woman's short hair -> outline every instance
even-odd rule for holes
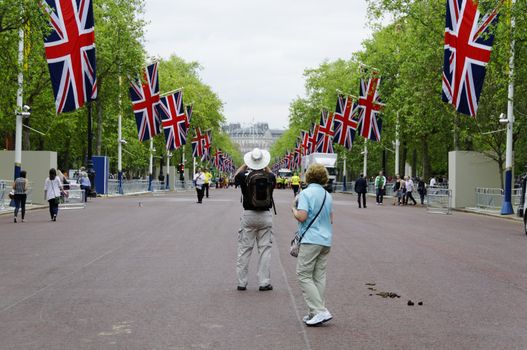
[[[56,171],[56,169],[52,168],[49,171],[49,178],[50,180],[54,180],[57,174]]]
[[[20,177],[25,178],[26,178],[27,172],[25,170],[21,170],[23,171],[20,171]]]
[[[329,177],[327,170],[322,164],[312,164],[308,169],[305,176],[307,184],[314,183],[316,183],[322,185],[326,185],[328,181]]]

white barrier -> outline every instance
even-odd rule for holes
[[[452,190],[449,189],[435,188],[433,192],[429,191],[427,197],[427,212],[432,213],[451,214],[452,204]]]
[[[83,190],[70,189],[70,190],[65,191],[66,195],[61,197],[61,202],[59,205],[59,209],[82,209],[86,208],[85,195],[85,191]]]

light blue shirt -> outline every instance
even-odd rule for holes
[[[317,218],[313,223],[307,232],[305,232],[306,229],[317,213],[320,209],[324,198],[325,189],[320,184],[311,184],[299,194],[298,205],[297,209],[306,211],[308,214],[307,218],[303,223],[299,223],[299,233],[301,234],[305,233],[301,242],[303,244],[315,244],[330,247],[332,243],[332,227],[331,223],[332,201],[331,195],[327,192],[324,207]]]

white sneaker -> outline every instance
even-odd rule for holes
[[[316,326],[328,321],[332,319],[332,315],[326,309],[326,311],[318,313],[310,319],[305,322],[307,326]]]
[[[309,319],[310,321],[311,315],[305,315],[302,319],[302,320],[305,324]]]

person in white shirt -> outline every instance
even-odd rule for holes
[[[204,191],[205,175],[201,170],[201,168],[198,168],[196,174],[195,174],[193,179],[195,186],[197,194],[197,199],[198,199],[197,203],[201,205],[204,194]]]
[[[406,176],[405,178],[406,196],[405,200],[405,204],[408,204],[408,199],[411,199],[413,202],[414,207],[417,203],[412,194],[414,188],[414,184],[413,181],[410,176]]]
[[[430,180],[429,185],[430,187],[434,187],[436,184],[436,180],[434,175]]]
[[[58,208],[61,194],[63,190],[62,183],[57,175],[56,169],[52,168],[49,171],[49,177],[45,181],[44,189],[45,193],[45,198],[49,204],[49,209],[52,222],[56,220],[58,213]]]

